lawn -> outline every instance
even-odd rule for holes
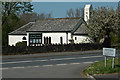
[[[112,68],[112,58],[111,58],[107,60],[107,66],[106,67],[104,66],[105,62],[105,60],[103,60],[99,62],[95,62],[95,63],[90,65],[88,68],[83,71],[84,74],[88,73],[90,75],[99,74],[103,74],[116,73],[120,73],[120,58],[115,58],[115,61],[114,68]]]

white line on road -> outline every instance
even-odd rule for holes
[[[38,66],[32,66],[35,67],[40,67]]]
[[[33,62],[37,62],[41,61],[39,62],[46,61],[51,61],[64,60],[68,60],[77,59],[86,58],[90,58],[101,57],[103,56],[91,56],[87,57],[79,57],[69,58],[65,58],[53,59],[40,60],[35,60],[23,61],[10,62],[6,62],[0,63],[1,64],[9,64],[18,63],[22,63]]]
[[[82,64],[80,63],[69,63],[74,65],[75,64]]]
[[[54,66],[52,65],[43,65],[43,67],[50,66]]]
[[[8,69],[10,68],[0,68],[0,70],[3,70]]]
[[[56,64],[58,66],[67,65],[69,64]]]
[[[95,63],[93,62],[82,62],[85,63]]]
[[[4,62],[1,64],[5,64],[16,63],[22,63],[31,62],[33,61],[18,61],[14,62]]]
[[[26,68],[24,67],[11,67],[15,69],[22,68]]]
[[[36,61],[49,61],[47,60],[33,60]]]
[[[49,65],[45,65],[37,66],[39,65],[35,66],[31,66],[23,67],[24,66],[20,67],[16,67],[6,68],[0,68],[4,70],[9,69],[16,69],[29,68],[42,67],[46,67],[55,66],[59,66],[72,65],[70,64],[75,65],[80,64],[82,63],[63,63],[61,64],[53,64],[55,65],[51,64]],[[93,62],[81,62],[83,63],[87,63],[85,64],[91,63],[95,63]]]

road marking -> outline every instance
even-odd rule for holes
[[[52,65],[54,64],[46,65],[36,66],[32,66],[22,67],[24,66],[20,67],[16,67],[6,68],[0,68],[1,69],[5,70],[6,69],[16,69],[29,68],[41,67],[45,67],[56,66],[60,66],[69,65],[73,64],[72,65],[82,64],[80,63],[63,63],[61,64],[56,64]],[[95,63],[93,62],[81,62],[86,64],[91,63]]]
[[[47,60],[33,60],[36,61],[49,61]]]
[[[51,61],[58,60],[63,60],[61,59],[50,59]]]
[[[8,64],[21,63],[33,62],[37,62],[42,61],[40,62],[45,61],[51,61],[64,60],[69,60],[76,59],[87,58],[91,58],[100,57],[104,57],[102,56],[91,56],[87,57],[80,57],[68,58],[63,58],[55,59],[51,59],[39,60],[34,60],[26,61],[22,61],[10,62],[6,62],[0,63],[1,64]]]
[[[22,68],[26,68],[24,67],[11,67],[15,69]]]
[[[82,62],[85,63],[95,63],[93,62]]]
[[[77,64],[82,64],[80,63],[69,63],[74,65]]]
[[[5,70],[10,68],[0,68],[1,70]]]
[[[44,67],[48,66],[46,67],[50,66],[54,66],[52,65],[43,65],[43,67]]]
[[[41,67],[39,66],[32,66],[35,67]]]
[[[104,57],[102,56],[90,56],[88,57],[77,57],[80,58],[91,58],[100,57]]]
[[[17,63],[22,63],[31,62],[33,61],[19,61],[15,62],[4,62],[1,64],[6,64]]]
[[[58,66],[67,65],[69,64],[56,64]]]

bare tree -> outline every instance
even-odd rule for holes
[[[68,11],[67,12],[67,17],[71,17],[69,18],[74,17],[74,12],[72,8]]]
[[[82,17],[83,19],[84,15],[84,9],[82,8],[76,8],[74,11],[72,8],[68,10],[67,13],[67,17],[71,17],[69,18],[74,17]]]

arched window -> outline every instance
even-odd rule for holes
[[[63,39],[64,38],[60,37],[60,43],[63,44]]]
[[[24,35],[23,40],[26,40],[26,37]]]

